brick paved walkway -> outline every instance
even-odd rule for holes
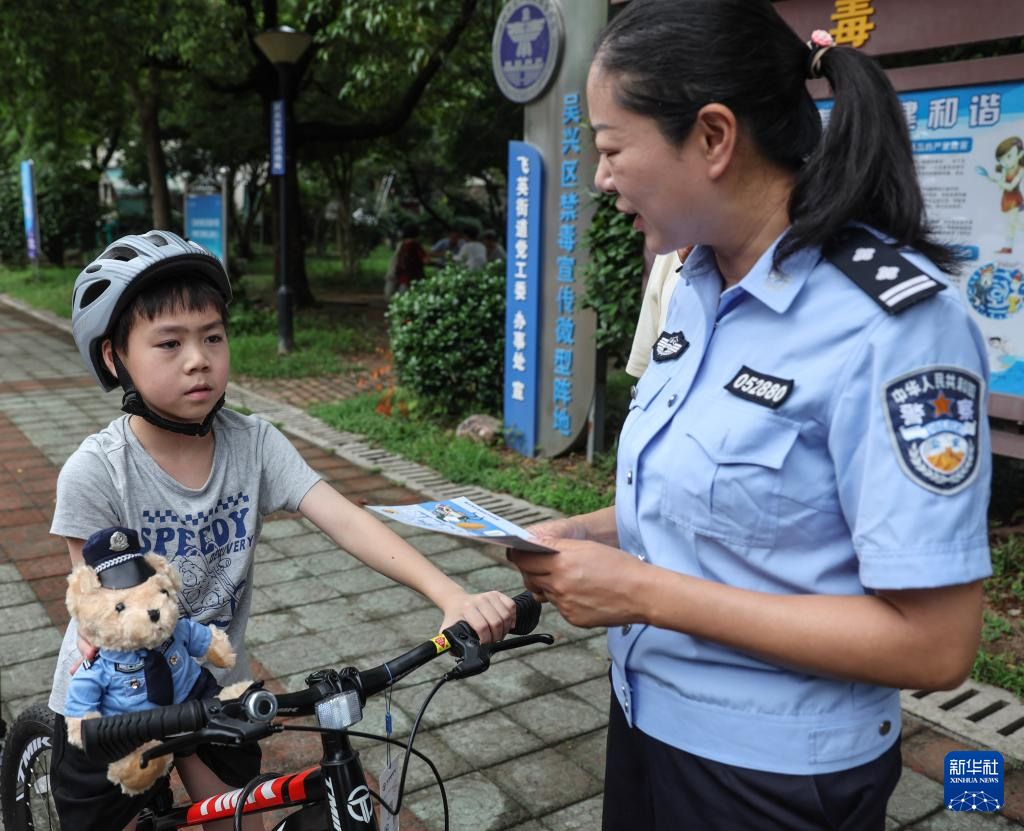
[[[562,831],[599,828],[608,661],[602,633],[572,627],[548,611],[540,627],[557,635],[556,645],[500,657],[488,674],[444,687],[429,708],[417,747],[432,756],[446,780],[454,830]],[[63,599],[67,562],[64,544],[48,535],[57,470],[82,439],[117,415],[118,396],[104,396],[91,384],[67,335],[0,305],[0,594],[0,697],[4,719],[47,695],[66,615]],[[272,690],[296,690],[310,669],[354,663],[364,667],[390,657],[433,633],[439,617],[418,594],[390,583],[335,547],[309,523],[294,515],[275,515],[266,523],[257,553],[253,611],[248,631],[254,677],[265,678]],[[889,808],[888,829],[958,829],[969,823],[988,829],[1009,828],[1024,809],[1024,772],[1014,772],[1007,777],[1005,816],[963,818],[942,808],[942,763],[946,751],[965,748],[915,719],[908,719],[904,735],[904,774]],[[505,564],[500,551],[396,526],[397,531],[465,587],[521,590],[519,574]],[[421,496],[337,457],[304,440],[292,437],[298,450],[331,484],[357,503],[418,501]],[[440,828],[440,802],[423,764],[411,765],[406,806],[415,814],[402,818],[405,831]],[[317,740],[308,734],[290,733],[267,742],[266,771],[302,768],[319,758]],[[405,734],[438,670],[425,669],[400,684],[391,702],[397,735]],[[383,732],[383,701],[370,701],[361,729]],[[370,745],[362,755],[369,773],[382,771],[385,751]],[[295,390],[296,403],[306,403],[325,393],[326,383],[306,396]]]

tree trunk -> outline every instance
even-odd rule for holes
[[[159,120],[159,70],[151,68],[147,71],[148,81],[145,89],[138,85],[133,85],[132,91],[136,101],[142,138],[146,153],[153,226],[158,229],[171,230],[171,219],[170,198],[166,176],[166,161],[162,147]]]

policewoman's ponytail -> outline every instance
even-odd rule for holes
[[[821,140],[800,170],[790,201],[791,230],[777,251],[777,260],[800,248],[821,244],[826,250],[838,231],[850,221],[861,221],[893,237],[898,244],[914,247],[943,269],[954,269],[959,261],[949,248],[931,239],[925,221],[924,202],[918,181],[903,108],[888,78],[875,61],[850,47],[818,46],[810,44],[809,76],[826,78],[834,94],[834,105]]]

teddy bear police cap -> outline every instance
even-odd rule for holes
[[[123,589],[132,587],[143,583],[156,573],[145,559],[140,550],[138,533],[134,529],[119,527],[110,527],[97,532],[90,536],[83,546],[82,554],[86,564],[96,573],[102,587],[110,589]]]

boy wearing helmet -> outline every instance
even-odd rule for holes
[[[514,605],[499,592],[470,595],[397,535],[322,481],[278,430],[265,421],[223,409],[230,359],[226,327],[231,288],[220,262],[199,246],[163,230],[116,241],[79,275],[73,294],[73,334],[83,358],[104,391],[122,386],[124,415],[84,441],[61,469],[51,533],[65,537],[73,565],[82,562],[82,543],[98,528],[117,525],[138,528],[142,552],[165,556],[180,572],[183,586],[179,602],[186,617],[224,629],[238,656],[234,670],[213,670],[220,684],[229,684],[249,676],[244,634],[252,600],[253,554],[264,516],[278,510],[299,511],[340,546],[376,570],[424,594],[442,610],[444,627],[462,617],[486,640],[500,639],[514,623]],[[94,764],[65,740],[62,714],[69,677],[82,658],[92,658],[96,650],[79,636],[73,619],[64,637],[49,705],[59,714],[50,782],[63,826],[83,831],[129,827],[150,796],[124,797],[105,778],[105,764]],[[220,748],[177,760],[182,779],[194,800],[245,783],[259,771],[258,749],[247,753]],[[262,828],[254,816],[245,827]]]

